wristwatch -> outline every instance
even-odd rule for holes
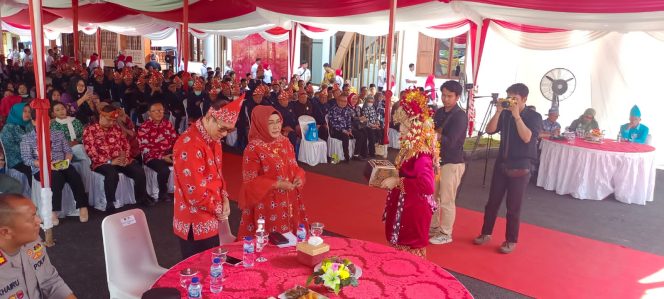
[[[112,162],[112,160],[108,160],[107,163],[107,164],[111,164]]]

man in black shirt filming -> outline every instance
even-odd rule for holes
[[[506,200],[507,214],[506,240],[500,248],[500,253],[511,253],[516,247],[519,231],[521,206],[525,191],[531,175],[532,161],[537,160],[537,139],[542,126],[542,118],[540,114],[531,109],[526,109],[526,102],[529,91],[527,86],[521,83],[510,86],[507,90],[508,97],[514,100],[512,105],[505,109],[499,102],[496,106],[496,112],[487,125],[486,131],[490,134],[500,132],[501,139],[498,157],[495,164],[488,202],[485,207],[484,222],[480,236],[474,240],[475,245],[483,245],[490,241],[498,211],[507,192]]]

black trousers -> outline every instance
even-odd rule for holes
[[[168,181],[171,172],[169,167],[171,167],[169,163],[161,159],[151,159],[146,165],[157,173],[157,179],[159,191],[159,195],[158,197],[160,201],[166,198],[168,191]]]
[[[88,207],[89,203],[87,194],[86,194],[83,182],[79,174],[73,166],[71,166],[64,170],[53,170],[51,173],[51,186],[53,194],[52,197],[52,211],[62,211],[62,194],[65,184],[69,184],[75,200],[77,209],[84,207]],[[38,181],[40,181],[40,173],[38,171],[33,177]]]
[[[101,165],[94,169],[94,171],[103,175],[104,177],[104,188],[107,202],[107,206],[112,206],[116,199],[115,195],[119,179],[119,174],[122,173],[134,180],[134,191],[137,202],[143,202],[148,201],[148,197],[146,189],[146,180],[144,171],[141,164],[134,160],[132,163],[126,166],[118,166],[107,164]]]
[[[21,172],[22,173],[27,177],[29,186],[32,186],[32,168],[26,165],[21,162],[13,167],[13,169],[14,169]]]
[[[368,144],[369,150],[369,154],[372,156],[376,155],[375,154],[375,144],[378,143],[382,144],[383,136],[383,130],[379,128],[373,129],[375,128],[367,128]]]
[[[525,190],[530,178],[530,174],[515,178],[509,177],[504,173],[501,161],[496,161],[494,168],[488,201],[485,207],[484,220],[482,231],[482,235],[491,235],[494,227],[498,211],[506,194],[507,221],[506,228],[506,241],[516,243],[518,240],[520,221],[520,215],[523,198],[525,194]]]
[[[355,146],[355,154],[360,156],[364,158],[368,157],[371,151],[375,151],[373,150],[368,151],[368,133],[366,128],[353,128],[352,131],[353,137],[354,137],[356,141]]]
[[[205,251],[212,248],[216,247],[220,245],[220,243],[218,235],[210,238],[199,240],[194,240],[193,229],[190,228],[188,235],[187,240],[185,240],[178,238],[180,244],[181,252],[183,259],[186,259],[194,255]]]
[[[341,131],[331,128],[330,129],[330,137],[341,140],[345,159],[349,161],[352,157],[349,153],[349,144],[351,137],[347,135]]]
[[[320,126],[318,131],[318,135],[320,139],[327,141],[328,137],[329,137],[328,132],[328,131],[327,127],[323,126]]]

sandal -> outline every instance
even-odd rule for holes
[[[85,207],[79,209],[79,219],[81,223],[83,223],[88,222],[89,218],[88,209]]]

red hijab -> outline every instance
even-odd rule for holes
[[[358,101],[354,106],[351,102],[351,100],[354,96],[358,96],[357,95],[356,93],[351,93],[347,98],[347,102],[348,106],[354,109],[359,102],[359,98],[358,97]]]
[[[249,140],[258,139],[268,143],[275,141],[276,139],[271,136],[269,132],[268,122],[269,117],[273,114],[278,114],[283,123],[283,119],[281,115],[276,109],[271,106],[264,106],[260,105],[262,106],[257,106],[253,109],[251,117],[251,123],[248,137]]]

